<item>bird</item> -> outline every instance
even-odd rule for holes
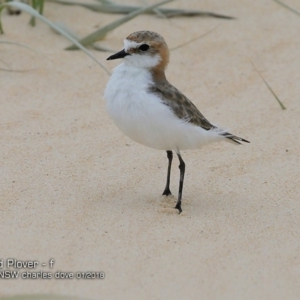
[[[168,196],[172,195],[170,188],[171,167],[173,158],[173,151],[177,154],[179,161],[180,178],[177,202],[175,208],[180,214],[182,210],[182,198],[185,169],[185,165],[180,150],[198,149],[205,145],[219,141],[228,141],[235,144],[248,143],[250,142],[210,123],[190,100],[167,80],[165,73],[166,68],[169,62],[170,51],[163,37],[155,32],[145,30],[131,33],[123,42],[124,48],[120,51],[108,57],[107,60],[123,59],[123,63],[114,68],[104,92],[104,98],[106,102],[106,109],[116,126],[127,136],[136,142],[154,149],[166,151],[168,162],[166,185],[162,195]]]

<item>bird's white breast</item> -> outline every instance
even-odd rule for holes
[[[148,69],[134,67],[123,63],[116,67],[106,87],[104,95],[106,102],[107,111],[112,118],[114,122],[121,131],[135,141],[152,148],[163,150],[178,150],[183,149],[198,148],[207,143],[217,139],[217,133],[210,132],[192,124],[187,123],[177,118],[171,109],[166,105],[162,101],[158,96],[149,92],[149,86],[153,84],[151,74]]]

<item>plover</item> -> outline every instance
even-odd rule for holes
[[[185,165],[180,152],[182,150],[199,148],[210,143],[225,140],[238,144],[249,141],[232,134],[210,123],[190,100],[166,80],[165,70],[169,61],[169,49],[163,37],[157,33],[149,31],[139,31],[131,34],[124,40],[124,49],[117,53],[107,58],[107,60],[124,59],[123,63],[115,68],[107,84],[104,95],[107,110],[117,127],[126,135],[135,141],[149,147],[167,151],[168,165],[166,185],[162,195],[171,195],[170,186],[170,179],[173,151],[175,151],[179,159],[180,176],[178,198],[175,208],[182,212],[181,204],[185,169]]]

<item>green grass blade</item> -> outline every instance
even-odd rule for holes
[[[14,42],[8,41],[0,41],[0,43],[7,44],[15,45],[23,47],[33,51],[37,53],[39,53],[39,52],[32,48],[26,45]]]
[[[95,0],[102,3],[107,4],[115,5],[115,3],[114,3],[110,0]]]
[[[4,33],[1,20],[1,16],[2,10],[6,7],[4,5],[0,5],[0,34],[4,34]]]
[[[289,10],[296,14],[300,16],[300,12],[297,11],[286,4],[278,0],[273,0],[276,2]]]
[[[70,36],[74,39],[78,41],[81,38],[75,33],[68,27],[63,23],[61,22],[53,22],[54,24]],[[53,29],[56,33],[60,34],[60,33]]]
[[[43,13],[44,4],[44,0],[32,0],[32,7],[36,10],[42,15]],[[35,26],[36,20],[35,22],[35,17],[32,17],[30,21],[30,25]]]
[[[153,10],[156,14],[158,16],[162,18],[166,18],[164,19],[168,18],[157,8],[153,9]],[[147,1],[146,0],[142,0],[142,1],[144,4],[145,5],[149,5]]]
[[[11,70],[10,66],[9,64],[4,61],[5,60],[0,59],[0,63],[1,62],[6,66],[9,68],[10,68],[10,69],[4,69],[0,68],[0,70],[7,70],[11,71]]]
[[[32,7],[36,10],[42,15],[43,13],[44,4],[44,0],[32,0]],[[33,26],[35,26],[35,17],[32,17],[30,21],[30,24]]]
[[[98,40],[102,38],[110,31],[118,27],[128,21],[145,12],[153,9],[157,7],[170,2],[174,0],[165,0],[156,4],[147,6],[137,10],[130,13],[124,17],[109,24],[101,28],[89,35],[80,40],[79,43],[80,43],[85,46],[93,43]],[[74,50],[78,48],[78,46],[77,45],[73,45],[66,48],[68,50]]]
[[[76,5],[84,7],[91,10],[100,12],[104,13],[119,14],[125,14],[130,13],[136,10],[143,8],[139,6],[121,5],[113,3],[104,2],[97,4],[92,3],[78,2],[63,0],[48,0],[50,1],[59,3],[67,5]],[[159,11],[161,13],[166,17],[186,16],[191,17],[195,16],[206,17],[210,17],[226,19],[235,19],[234,17],[218,14],[210,12],[191,10],[172,9],[168,8],[160,8]],[[146,14],[154,14],[157,12],[153,9],[143,12]]]
[[[35,26],[36,22],[35,17],[32,17],[29,23],[31,26]],[[36,4],[37,0],[32,0],[32,8],[36,10],[36,6],[38,6]]]
[[[44,3],[45,1],[44,0],[40,0],[39,11],[39,12],[42,16],[44,9]]]
[[[282,110],[286,110],[286,108],[279,98],[275,93],[273,90],[261,74],[256,67],[252,61],[251,62],[254,68],[261,78],[266,85],[269,90],[275,98],[279,104],[281,106]]]
[[[169,50],[173,51],[176,50],[185,46],[191,43],[204,37],[212,32],[220,26],[219,24],[218,26],[217,26],[205,33],[200,36],[197,37],[187,42],[174,47]]]
[[[76,33],[75,33],[68,27],[63,23],[59,22],[54,22],[54,24],[60,28],[68,34],[78,41],[80,40],[80,36],[79,38]],[[95,50],[99,51],[108,52],[114,53],[118,51],[117,50],[113,50],[109,48],[99,45],[93,44],[92,46]]]
[[[92,46],[95,50],[100,51],[114,53],[115,53],[119,50],[113,50],[109,48],[108,48],[100,45],[94,44]]]
[[[55,30],[68,39],[79,48],[83,51],[92,59],[104,70],[105,70],[108,75],[110,75],[110,73],[93,55],[83,46],[75,39],[53,23],[41,15],[29,5],[19,2],[14,2],[14,1],[3,5],[3,7],[8,6],[10,6],[18,8],[30,14],[30,15],[39,19]],[[0,9],[2,8],[1,6]]]

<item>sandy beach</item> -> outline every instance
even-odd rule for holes
[[[252,142],[241,147],[222,142],[197,150],[181,152],[187,166],[181,215],[174,208],[178,190],[179,170],[176,156],[173,162],[171,189],[175,197],[162,197],[167,171],[167,153],[145,147],[132,141],[121,133],[107,114],[103,94],[109,75],[81,51],[64,51],[70,42],[39,21],[34,29],[28,25],[29,15],[11,16],[1,13],[5,34],[0,37],[0,68],[14,71],[0,70],[0,224],[0,260],[39,261],[36,268],[8,269],[33,272],[66,273],[104,272],[105,279],[0,279],[0,298],[17,295],[40,294],[68,296],[72,299],[273,299],[300,299],[300,182],[299,178],[300,162],[300,103],[300,42],[299,35],[300,17],[274,1],[202,0],[176,1],[166,6],[210,11],[236,17],[232,20],[192,17],[165,19],[147,15],[139,16],[108,34],[101,44],[116,51],[121,50],[124,38],[134,31],[147,29],[162,34],[171,49],[214,30],[200,39],[171,51],[171,60],[166,73],[168,80],[187,96],[210,121]],[[80,7],[70,7],[46,2],[44,16],[54,22],[63,22],[82,37],[122,16],[96,13]],[[89,50],[110,71],[121,61],[105,61],[111,53]],[[287,109],[282,109],[257,71],[261,74]],[[288,0],[287,4],[300,12],[300,4],[295,0]],[[36,50],[2,43],[3,41],[18,42]],[[129,1],[125,3],[141,5],[141,1]],[[50,269],[51,258],[55,262]]]

